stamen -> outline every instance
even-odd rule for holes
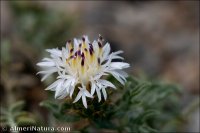
[[[72,53],[74,49],[72,48],[71,47],[70,53]]]
[[[85,37],[82,37],[82,41],[85,42]]]
[[[82,59],[81,62],[81,66],[84,66],[84,59]]]
[[[89,44],[89,48],[93,51],[94,51],[92,44]]]
[[[78,52],[77,50],[74,55],[77,56]]]
[[[101,42],[98,42],[99,49],[100,48],[102,48],[102,46]]]
[[[79,49],[77,53],[78,53],[78,56],[81,56],[81,51]]]
[[[69,59],[68,57],[66,60],[66,63],[68,63]]]
[[[100,58],[96,59],[98,60],[98,64],[100,64]]]
[[[68,50],[68,52],[69,52],[72,53],[70,52],[73,47],[72,46],[71,40],[68,40],[66,46]]]
[[[71,40],[66,41],[70,44],[71,44]]]
[[[90,47],[89,50],[90,55],[92,55],[93,51]]]
[[[83,52],[81,55],[82,59],[85,59],[85,56]]]
[[[73,56],[74,55],[70,56],[70,59],[76,58]]]
[[[79,48],[83,47],[82,46],[81,42],[79,45]]]

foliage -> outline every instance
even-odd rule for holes
[[[176,121],[177,122],[181,121],[179,101],[179,96],[178,98],[179,91],[177,87],[173,85],[169,85],[156,82],[149,82],[137,79],[133,77],[129,77],[125,87],[121,86],[113,77],[109,77],[108,81],[109,80],[114,83],[118,87],[117,92],[112,90],[108,90],[109,99],[105,101],[99,103],[96,97],[88,101],[89,105],[89,109],[85,109],[80,100],[78,103],[72,104],[71,99],[67,99],[59,104],[51,101],[44,101],[40,104],[52,111],[55,118],[60,121],[69,122],[74,122],[86,119],[88,122],[84,128],[80,129],[83,132],[90,132],[94,130],[100,130],[104,129],[117,131],[120,132],[124,131],[129,132],[143,132],[174,131],[174,125],[169,123],[172,121]]]
[[[12,104],[7,108],[5,108],[1,107],[1,117],[0,121],[2,126],[10,126],[8,127],[22,126],[35,125],[36,123],[36,122],[32,114],[26,111],[23,111],[24,105],[26,104],[22,101],[17,101],[19,102],[16,102]]]

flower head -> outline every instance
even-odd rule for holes
[[[112,88],[116,88],[112,83],[102,78],[102,76],[110,74],[114,76],[121,84],[125,84],[127,74],[121,70],[129,67],[129,64],[124,62],[113,62],[114,59],[123,59],[119,54],[123,51],[111,52],[110,44],[106,43],[103,47],[104,40],[100,34],[98,40],[91,43],[87,36],[83,36],[82,39],[74,39],[73,43],[71,40],[67,41],[66,46],[59,50],[58,48],[54,49],[46,49],[50,54],[50,58],[45,58],[40,62],[36,64],[45,70],[38,72],[38,73],[43,75],[42,81],[52,74],[57,72],[57,80],[45,89],[55,91],[55,98],[62,99],[68,96],[72,97],[76,88],[78,93],[74,101],[74,103],[81,99],[82,99],[83,104],[87,109],[87,104],[86,97],[92,98],[96,91],[99,102],[100,102],[102,98],[102,93],[105,100],[107,99],[107,95],[106,90],[108,87]]]

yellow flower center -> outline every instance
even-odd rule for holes
[[[92,76],[96,75],[100,71],[101,67],[100,62],[101,64],[102,50],[102,39],[103,38],[99,37],[98,42],[95,47],[90,43],[86,42],[84,37],[83,37],[81,42],[76,50],[75,50],[74,46],[71,41],[68,41],[67,44],[68,51],[69,55],[67,59],[66,60],[67,67],[71,73],[76,75],[77,78],[78,76],[78,82],[87,85]]]

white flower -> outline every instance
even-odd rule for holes
[[[55,91],[55,98],[62,99],[69,95],[71,98],[76,89],[78,89],[78,93],[73,103],[77,102],[81,97],[83,104],[87,109],[87,104],[86,97],[93,98],[95,91],[100,102],[103,94],[104,99],[107,100],[107,95],[106,90],[108,87],[116,89],[116,87],[110,82],[102,78],[102,76],[110,74],[114,76],[120,83],[124,85],[127,75],[122,69],[129,67],[129,64],[124,62],[113,62],[113,59],[124,59],[117,54],[124,53],[121,51],[111,52],[110,44],[106,43],[103,47],[103,38],[99,35],[98,40],[90,43],[87,36],[83,36],[82,40],[74,39],[74,42],[70,41],[67,42],[66,47],[63,47],[61,51],[58,48],[54,49],[47,49],[46,51],[50,53],[50,58],[45,58],[40,62],[36,64],[44,69],[38,73],[43,75],[42,81],[55,72],[57,75],[57,80],[45,89]]]

